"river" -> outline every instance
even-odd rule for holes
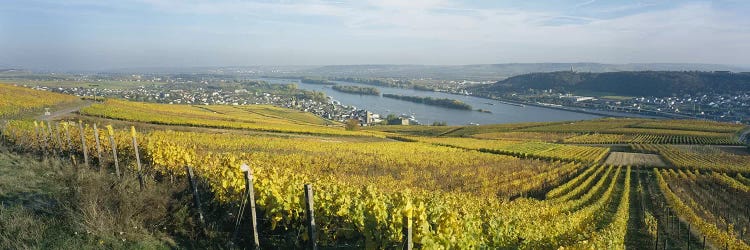
[[[375,86],[351,82],[333,81],[338,84],[343,85],[365,86],[378,88],[382,93],[439,98],[446,98],[459,100],[472,106],[474,110],[459,110],[404,101],[379,96],[344,93],[331,89],[330,85],[308,84],[292,79],[283,79],[263,78],[259,80],[275,84],[281,84],[296,83],[300,89],[322,92],[344,105],[354,106],[359,109],[364,109],[383,116],[389,114],[402,115],[400,114],[412,115],[422,124],[431,124],[435,122],[445,122],[449,125],[486,124],[559,121],[595,119],[603,116],[527,105],[523,107],[506,104],[493,100],[470,96],[438,92]],[[492,113],[487,113],[475,111],[477,109],[487,110]]]

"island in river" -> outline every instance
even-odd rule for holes
[[[472,110],[472,106],[469,105],[461,101],[453,99],[443,98],[437,98],[417,96],[411,96],[391,94],[383,94],[383,97],[401,100],[424,104],[428,105],[437,106],[448,108],[466,110]]]
[[[356,94],[367,95],[380,95],[380,91],[376,88],[372,87],[367,87],[348,85],[336,85],[331,88],[334,90],[346,93]]]

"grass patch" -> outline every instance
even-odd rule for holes
[[[214,246],[215,237],[206,237],[198,240],[183,235],[206,235],[197,230],[188,211],[189,202],[185,202],[185,184],[174,184],[149,182],[146,190],[140,190],[136,177],[128,176],[119,179],[109,174],[81,166],[76,169],[64,160],[52,158],[41,160],[34,156],[12,153],[0,145],[0,249],[169,249],[187,246],[202,248]]]

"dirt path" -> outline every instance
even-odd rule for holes
[[[627,166],[651,166],[662,167],[666,166],[665,162],[656,154],[633,153],[619,152],[610,152],[609,156],[606,159],[605,164]]]
[[[665,244],[667,245],[666,249],[687,249],[688,241],[691,249],[701,249],[703,245],[702,236],[698,230],[693,227],[688,231],[688,224],[676,215],[672,208],[667,205],[665,198],[659,189],[658,185],[654,176],[649,170],[641,170],[639,173],[645,196],[642,201],[643,213],[647,211],[653,214],[658,221],[659,235],[658,249],[663,249]],[[628,249],[644,249],[636,245],[631,245]],[[707,242],[706,247],[709,249],[716,249]],[[649,239],[650,243],[650,249],[653,245],[653,239]],[[642,216],[642,213],[635,215]],[[636,226],[642,226],[642,224]]]
[[[642,171],[634,170],[632,174],[631,184],[634,190],[631,191],[630,207],[630,211],[625,241],[626,249],[641,249],[653,246],[655,240],[648,234],[644,219],[646,210],[650,212],[650,207],[646,208],[645,202],[648,198],[647,197],[646,190],[642,188],[641,184],[643,177]]]
[[[61,109],[54,111],[49,115],[45,115],[43,114],[37,117],[37,120],[47,121],[56,119],[57,118],[76,112],[83,108],[90,106],[93,103],[89,101],[84,101],[82,102],[77,104],[73,106],[65,107]]]

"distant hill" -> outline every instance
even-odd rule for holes
[[[415,79],[423,78],[452,80],[496,81],[519,75],[538,72],[576,71],[594,73],[628,71],[728,71],[737,72],[750,71],[750,69],[737,66],[713,64],[673,64],[667,63],[645,64],[607,64],[582,62],[584,63],[518,63],[496,64],[450,65],[417,65],[395,64],[334,65],[284,66],[243,66],[221,67],[188,67],[184,68],[174,67],[129,68],[105,71],[111,73],[148,73],[221,74],[244,75],[257,77],[261,76],[278,77],[321,77],[332,78],[341,77]]]
[[[6,74],[19,73],[17,74],[24,73],[30,73],[30,71],[24,69],[8,68],[0,68],[0,74]]]
[[[425,78],[455,80],[460,79],[485,81],[490,80],[500,80],[510,77],[529,73],[540,72],[574,71],[596,73],[626,71],[728,71],[737,72],[750,71],[750,69],[736,66],[712,64],[671,64],[667,63],[645,64],[612,64],[590,63],[509,63],[507,64],[446,65],[336,65],[315,67],[304,69],[291,70],[287,71],[293,74],[309,76],[332,77],[364,77],[405,78],[409,79],[420,78]]]
[[[488,85],[475,87],[471,91],[490,93],[512,90],[535,89],[552,89],[560,91],[583,91],[604,92],[617,95],[636,96],[670,96],[675,94],[716,93],[730,93],[738,91],[750,91],[750,73],[709,72],[687,71],[640,71],[620,72],[586,73],[566,71],[544,73],[533,73],[516,76]]]
[[[339,77],[416,79],[423,78],[446,80],[496,81],[523,74],[543,72],[571,71],[595,73],[629,71],[719,71],[746,72],[750,71],[750,67],[715,64],[696,64],[664,63],[607,64],[597,63],[581,62],[579,63],[514,63],[492,64],[450,65],[369,64],[355,65],[278,65],[197,67],[141,67],[98,70],[71,71],[66,73],[82,73],[86,74],[105,73],[139,74],[143,73],[164,74],[203,74],[226,75],[257,77],[321,77],[332,78]]]

